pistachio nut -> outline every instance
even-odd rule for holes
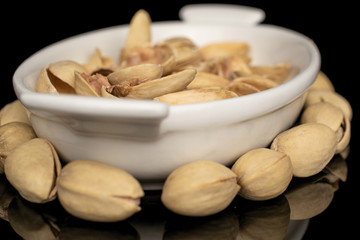
[[[235,93],[231,91],[223,89],[193,89],[189,90],[186,90],[167,94],[154,98],[154,100],[164,102],[170,104],[186,104],[195,103],[206,102],[225,99],[237,97],[238,95]]]
[[[284,153],[265,148],[257,148],[246,153],[239,158],[234,164],[231,169],[233,171],[237,174],[237,181],[241,188],[239,192],[239,195],[247,199],[254,200],[266,200],[274,198],[278,196],[284,192],[288,186],[293,176],[292,171],[292,165],[289,157]]]
[[[188,216],[208,216],[219,212],[228,207],[239,191],[240,187],[236,182],[236,174],[227,167],[219,163],[205,160],[199,160],[181,166],[174,170],[167,178],[164,184],[161,196],[162,203],[170,210],[178,214]]]
[[[0,173],[4,173],[4,161],[13,150],[23,143],[24,143],[36,137],[36,134],[33,129],[29,124],[21,122],[10,122],[8,123],[0,126]]]
[[[141,210],[140,205],[140,199],[144,194],[139,182],[131,175],[122,169],[100,162],[89,160],[76,160],[66,164],[63,168],[57,182],[58,192],[58,199],[65,210],[76,217],[86,220],[102,222],[113,222],[123,220],[131,216],[135,213]]]
[[[5,160],[4,169],[6,177],[11,184],[19,193],[23,198],[31,202],[38,203],[50,202],[56,198],[56,180],[60,173],[61,169],[61,164],[57,154],[53,146],[48,140],[41,138],[34,138],[17,147],[16,149],[11,152]]]
[[[9,122],[23,122],[28,124],[31,125],[28,115],[28,110],[23,106],[21,102],[17,99],[5,105],[0,111],[0,126],[5,124]]]
[[[306,183],[295,186],[287,191],[284,194],[288,201],[291,209],[290,214],[290,219],[295,220],[299,220],[308,219],[313,217],[319,214],[325,210],[329,206],[332,201],[334,196],[335,188],[331,184],[324,182],[317,182],[315,183]]]
[[[328,77],[324,72],[320,71],[317,76],[313,84],[311,85],[309,89],[321,89],[328,90],[334,92],[335,90],[335,88],[331,81]]]
[[[75,71],[74,75],[75,73],[74,89],[77,95],[91,96],[95,96],[97,97],[102,95],[101,90],[103,86],[108,87],[110,86],[110,84],[105,76],[102,75],[97,73],[92,75],[89,75],[85,73],[80,73],[76,71]]]
[[[312,104],[319,102],[328,102],[333,104],[338,107],[342,110],[349,121],[351,121],[353,113],[352,108],[348,100],[338,93],[324,89],[311,89],[307,91],[307,95],[306,98],[304,105],[305,108]]]
[[[337,148],[336,153],[342,152],[348,145],[350,141],[351,129],[350,121],[347,118],[341,109],[333,104],[328,102],[320,102],[309,105],[303,112],[301,116],[300,122],[303,123],[315,122],[316,123],[322,123],[328,126],[336,133],[338,140]]]
[[[316,174],[322,170],[330,161],[335,154],[337,143],[337,138],[335,132],[329,127],[321,123],[306,123],[291,128],[277,135],[271,144],[271,149],[287,154],[290,158],[293,168],[293,174],[297,177],[308,177]]]
[[[83,66],[87,72],[91,74],[104,70],[108,70],[112,71],[112,69],[116,67],[116,65],[113,60],[109,57],[102,55],[102,54],[99,48],[96,48],[92,55],[90,57],[87,63],[85,64],[83,64]]]

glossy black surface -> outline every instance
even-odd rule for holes
[[[352,135],[349,154],[346,159],[348,174],[345,182],[340,180],[336,186],[337,190],[329,206],[322,212],[309,220],[303,239],[355,239],[358,234],[359,211],[357,193],[359,188],[358,171],[359,152],[358,148],[358,109],[357,105],[359,69],[358,58],[357,19],[356,7],[349,1],[320,4],[314,1],[222,1],[222,3],[235,3],[262,8],[266,14],[264,23],[278,25],[295,30],[306,35],[316,43],[322,56],[321,68],[333,82],[337,92],[346,97],[353,106],[354,116],[352,123]],[[153,21],[170,20],[178,20],[178,11],[181,6],[199,1],[173,1],[157,3],[152,1],[144,2],[118,2],[77,3],[62,1],[55,4],[39,4],[32,2],[20,3],[11,3],[4,9],[9,15],[1,14],[2,29],[1,33],[2,43],[2,74],[0,98],[1,106],[16,99],[12,87],[11,78],[18,65],[33,53],[50,44],[73,35],[105,27],[127,23],[137,9],[144,8],[149,12]],[[252,226],[246,216],[259,216],[267,211],[272,212],[273,207],[282,208],[276,214],[286,213],[286,202],[283,197],[264,203],[246,201],[238,197],[224,213],[205,219],[191,219],[177,216],[169,212],[159,203],[157,194],[153,193],[143,200],[143,211],[134,216],[133,222],[98,224],[81,221],[70,216],[55,202],[42,206],[26,203],[20,198],[12,203],[14,207],[28,209],[32,212],[43,214],[40,219],[45,219],[48,223],[55,219],[54,233],[58,227],[61,234],[70,235],[74,240],[77,233],[83,236],[100,234],[102,240],[108,235],[117,239],[178,239],[190,239],[191,234],[198,236],[212,236],[216,239],[235,239],[225,237],[245,226]],[[0,239],[21,239],[8,222],[0,220]],[[140,235],[148,222],[156,224],[149,227],[155,236],[146,238]],[[220,237],[216,237],[223,229],[227,229]],[[21,218],[25,222],[32,218],[28,217]],[[259,239],[272,239],[268,237]],[[140,231],[139,224],[143,227]]]

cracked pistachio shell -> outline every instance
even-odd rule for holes
[[[307,91],[307,94],[306,99],[304,105],[305,108],[311,105],[312,104],[319,102],[328,102],[340,108],[344,113],[347,118],[351,121],[353,113],[352,108],[350,104],[347,100],[346,98],[336,92],[331,91],[324,89],[311,89]]]
[[[222,58],[226,57],[239,56],[246,58],[244,59],[248,58],[248,55],[250,48],[248,44],[241,42],[219,42],[217,43],[211,43],[200,48],[201,55],[206,59]]]
[[[270,79],[279,84],[285,82],[288,78],[292,69],[291,64],[287,63],[279,63],[281,64],[271,65],[265,65],[251,66],[250,68],[252,72],[253,73],[251,74],[263,76],[262,77]]]
[[[195,103],[206,102],[225,99],[237,97],[238,95],[235,93],[231,91],[223,89],[207,89],[203,88],[205,89],[194,89],[181,91],[167,94],[154,98],[154,100],[164,102],[170,104],[188,104]]]
[[[178,214],[188,216],[208,216],[222,211],[231,203],[239,191],[240,187],[236,182],[236,174],[227,167],[217,162],[202,160],[192,162],[179,167],[172,172],[167,178],[164,184],[161,196],[161,200],[168,209]]]
[[[335,154],[337,143],[337,138],[335,132],[329,127],[320,123],[305,123],[289,129],[276,136],[271,145],[271,149],[287,154],[289,156],[292,163],[294,176],[299,177],[308,177],[319,173],[330,161]]]
[[[28,113],[27,109],[23,106],[19,100],[14,100],[14,101],[5,105],[0,111],[0,126],[10,122],[22,122],[31,125],[28,115]]]
[[[140,65],[136,65],[123,68],[117,70],[111,73],[107,76],[109,82],[113,85],[120,84],[121,82],[128,81],[133,79],[137,79],[137,81],[142,82],[148,81],[149,80],[153,80],[161,77],[163,72],[163,67],[159,64],[138,64]]]
[[[135,13],[130,22],[129,31],[126,40],[125,44],[125,48],[126,50],[131,49],[134,47],[143,46],[149,46],[151,42],[151,20],[150,16],[147,11],[143,10],[145,9],[140,9]]]
[[[36,137],[36,135],[32,127],[28,124],[20,122],[11,122],[0,126],[0,173],[4,172],[3,166],[4,168],[4,161],[13,150],[23,143],[24,143]]]
[[[57,185],[58,189],[58,199],[65,210],[74,216],[85,220],[103,222],[113,222],[123,220],[131,216],[135,213],[141,210],[140,205],[140,198],[144,196],[144,193],[139,182],[131,175],[122,169],[100,162],[89,160],[75,160],[65,165],[58,179]]]
[[[331,103],[325,102],[320,102],[309,105],[304,111],[299,122],[304,123],[314,122],[317,123],[322,123],[328,126],[336,133],[338,140],[337,148],[336,153],[342,152],[348,145],[350,141],[351,129],[350,122],[340,108]]]
[[[274,198],[278,196],[284,192],[288,186],[293,176],[292,171],[292,165],[290,159],[286,154],[265,148],[259,148],[250,151],[241,156],[234,164],[231,169],[233,171],[237,174],[238,178],[237,179],[238,183],[241,187],[239,195],[247,199],[254,200],[266,200]]]
[[[6,158],[4,168],[6,177],[11,184],[19,193],[23,198],[31,202],[38,203],[42,203],[51,201],[56,198],[56,180],[61,170],[61,163],[55,150],[51,143],[45,139],[39,138],[34,138],[20,145]]]
[[[187,89],[191,89],[208,88],[214,87],[226,89],[227,88],[230,82],[229,80],[218,75],[211,73],[204,72],[198,71],[195,76],[194,80],[187,86]]]
[[[260,76],[253,75],[249,76],[241,77],[235,79],[231,82],[228,89],[234,92],[240,96],[254,93],[269,89],[278,86],[279,84],[274,81]]]

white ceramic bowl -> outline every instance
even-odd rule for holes
[[[267,146],[278,133],[290,127],[298,117],[303,105],[305,91],[313,82],[319,70],[320,60],[318,49],[309,38],[290,30],[271,25],[239,26],[176,22],[154,22],[152,26],[153,42],[176,36],[186,36],[200,46],[217,41],[242,41],[250,44],[253,64],[274,64],[282,62],[288,62],[299,71],[293,78],[281,85],[262,92],[232,99],[204,103],[170,106],[160,102],[139,100],[130,100],[99,98],[79,96],[41,94],[33,91],[40,70],[52,62],[69,59],[85,63],[97,46],[104,54],[117,59],[127,33],[128,25],[116,26],[79,35],[53,44],[39,51],[22,63],[14,74],[13,83],[17,97],[31,111],[31,121],[38,136],[50,140],[64,161],[71,161],[77,159],[92,159],[118,166],[131,173],[145,185],[163,181],[171,171],[182,164],[201,159],[213,160],[229,166],[242,154],[250,149]]]

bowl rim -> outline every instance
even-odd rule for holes
[[[216,115],[224,113],[224,105],[227,108],[235,108],[239,106],[245,106],[258,101],[257,99],[263,99],[264,104],[268,112],[275,110],[294,100],[306,91],[314,81],[319,70],[321,60],[319,51],[315,43],[310,39],[301,33],[279,26],[267,24],[262,24],[254,26],[237,26],[240,28],[247,28],[268,29],[272,31],[277,31],[294,36],[305,46],[309,54],[310,60],[301,72],[292,78],[276,87],[267,90],[237,98],[227,99],[209,102],[179,105],[168,105],[160,102],[149,100],[115,99],[99,98],[80,96],[76,95],[72,96],[60,94],[58,95],[38,93],[31,90],[26,86],[24,77],[30,74],[26,71],[39,54],[42,54],[49,49],[58,47],[58,45],[65,44],[73,39],[90,36],[93,34],[100,34],[105,31],[115,31],[120,28],[127,28],[129,24],[124,24],[95,30],[83,33],[58,41],[43,48],[33,54],[20,64],[13,76],[13,85],[16,95],[25,107],[29,108],[30,111],[35,110],[42,113],[46,112],[65,113],[68,115],[75,114],[83,116],[96,116],[105,115],[108,119],[127,118],[136,118],[141,120],[162,121],[171,114],[180,115],[184,113],[190,113],[207,110],[211,111],[214,109],[221,111]],[[189,27],[215,27],[234,28],[234,26],[211,26],[199,23],[197,24],[178,21],[164,21],[151,23],[153,28],[169,25],[183,25]],[[263,108],[256,109],[248,106],[243,114],[238,121],[249,119],[264,114]],[[88,104],[92,103],[96,111],[83,108],[84,104]],[[300,81],[300,79],[307,75],[308,80]],[[287,92],[286,96],[281,95],[285,92]],[[74,107],[69,109],[69,104]]]

